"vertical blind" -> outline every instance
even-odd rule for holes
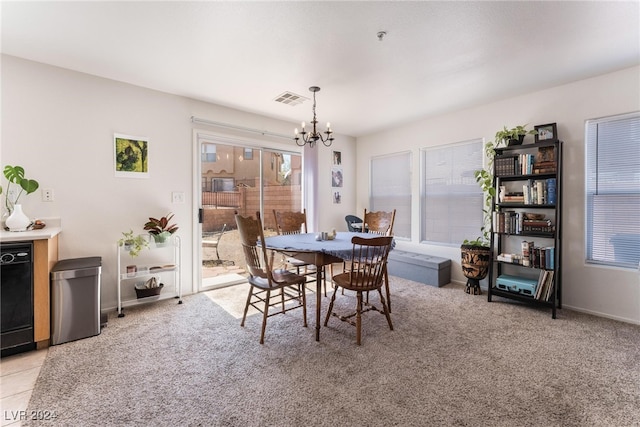
[[[638,268],[640,264],[640,112],[586,121],[585,128],[586,154],[586,207],[586,259],[588,263],[604,264],[612,266]]]
[[[483,223],[483,194],[474,177],[474,171],[482,169],[483,149],[482,138],[469,141],[426,149],[422,150],[422,163],[421,226],[422,240],[433,243],[460,245],[465,239],[472,240],[480,236]]]
[[[411,152],[406,152],[371,158],[371,168],[370,211],[385,211],[389,212],[396,209],[393,232],[395,236],[410,238],[411,234]]]

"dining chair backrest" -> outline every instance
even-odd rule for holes
[[[371,238],[366,238],[358,236],[353,236],[352,241],[353,246],[351,263],[348,268],[349,276],[349,284],[345,286],[347,289],[356,291],[360,290],[365,291],[382,288],[383,283],[386,263],[391,246],[393,237],[389,236],[383,236]]]
[[[389,212],[381,211],[373,212],[369,212],[365,208],[364,215],[364,224],[366,232],[389,236],[393,236],[393,227],[395,218],[396,210]]]
[[[363,220],[360,218],[354,215],[346,215],[345,218],[346,224],[347,222],[348,231],[353,232],[361,231],[362,223],[363,225]],[[354,228],[354,224],[358,224],[358,226]]]
[[[306,213],[306,209],[304,209],[300,212],[286,211],[279,211],[273,210],[277,230],[278,234],[284,235],[291,234],[307,233]]]
[[[252,276],[265,278],[272,282],[272,274],[270,262],[265,245],[257,243],[265,241],[260,213],[256,211],[256,219],[250,216],[246,218],[236,213],[235,218],[238,229],[248,271]]]

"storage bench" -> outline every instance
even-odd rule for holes
[[[397,250],[393,250],[389,253],[388,260],[388,274],[395,276],[430,285],[440,287],[450,282],[451,266],[451,260],[449,259],[411,252]]]

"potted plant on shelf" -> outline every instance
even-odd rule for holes
[[[179,228],[176,224],[169,224],[174,215],[172,212],[158,219],[149,216],[149,221],[144,226],[144,230],[147,230],[152,235],[157,246],[161,246],[165,245],[167,241]]]
[[[31,225],[31,221],[24,213],[22,209],[22,205],[18,203],[21,195],[24,194],[28,195],[34,192],[39,188],[39,184],[36,180],[25,178],[25,172],[23,167],[7,165],[3,170],[3,173],[8,182],[6,187],[5,204],[6,211],[3,215],[3,220],[10,231],[26,231],[27,227]],[[12,184],[16,184],[20,187],[18,191],[12,191]],[[0,194],[4,191],[0,185]]]
[[[130,232],[122,232],[123,237],[120,239],[118,241],[119,246],[123,246],[129,253],[131,257],[136,257],[141,251],[149,246],[148,242],[143,235],[134,235],[133,230],[128,231]]]
[[[528,125],[519,125],[508,130],[505,125],[502,130],[498,131],[495,136],[495,147],[498,147],[502,142],[507,146],[518,145],[522,144],[526,135],[533,135],[537,134],[537,130],[527,130],[526,127]]]

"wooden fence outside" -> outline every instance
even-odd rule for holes
[[[238,191],[228,192],[203,192],[202,196],[204,213],[203,224],[203,232],[213,232],[221,230],[224,224],[227,224],[227,229],[236,229],[234,217],[235,211],[244,216],[254,215],[260,208],[260,189],[256,187],[239,187]],[[290,211],[299,211],[301,204],[301,186],[283,186],[277,185],[264,187],[264,212],[263,223],[266,229],[275,229],[275,220],[273,216],[273,210]]]

